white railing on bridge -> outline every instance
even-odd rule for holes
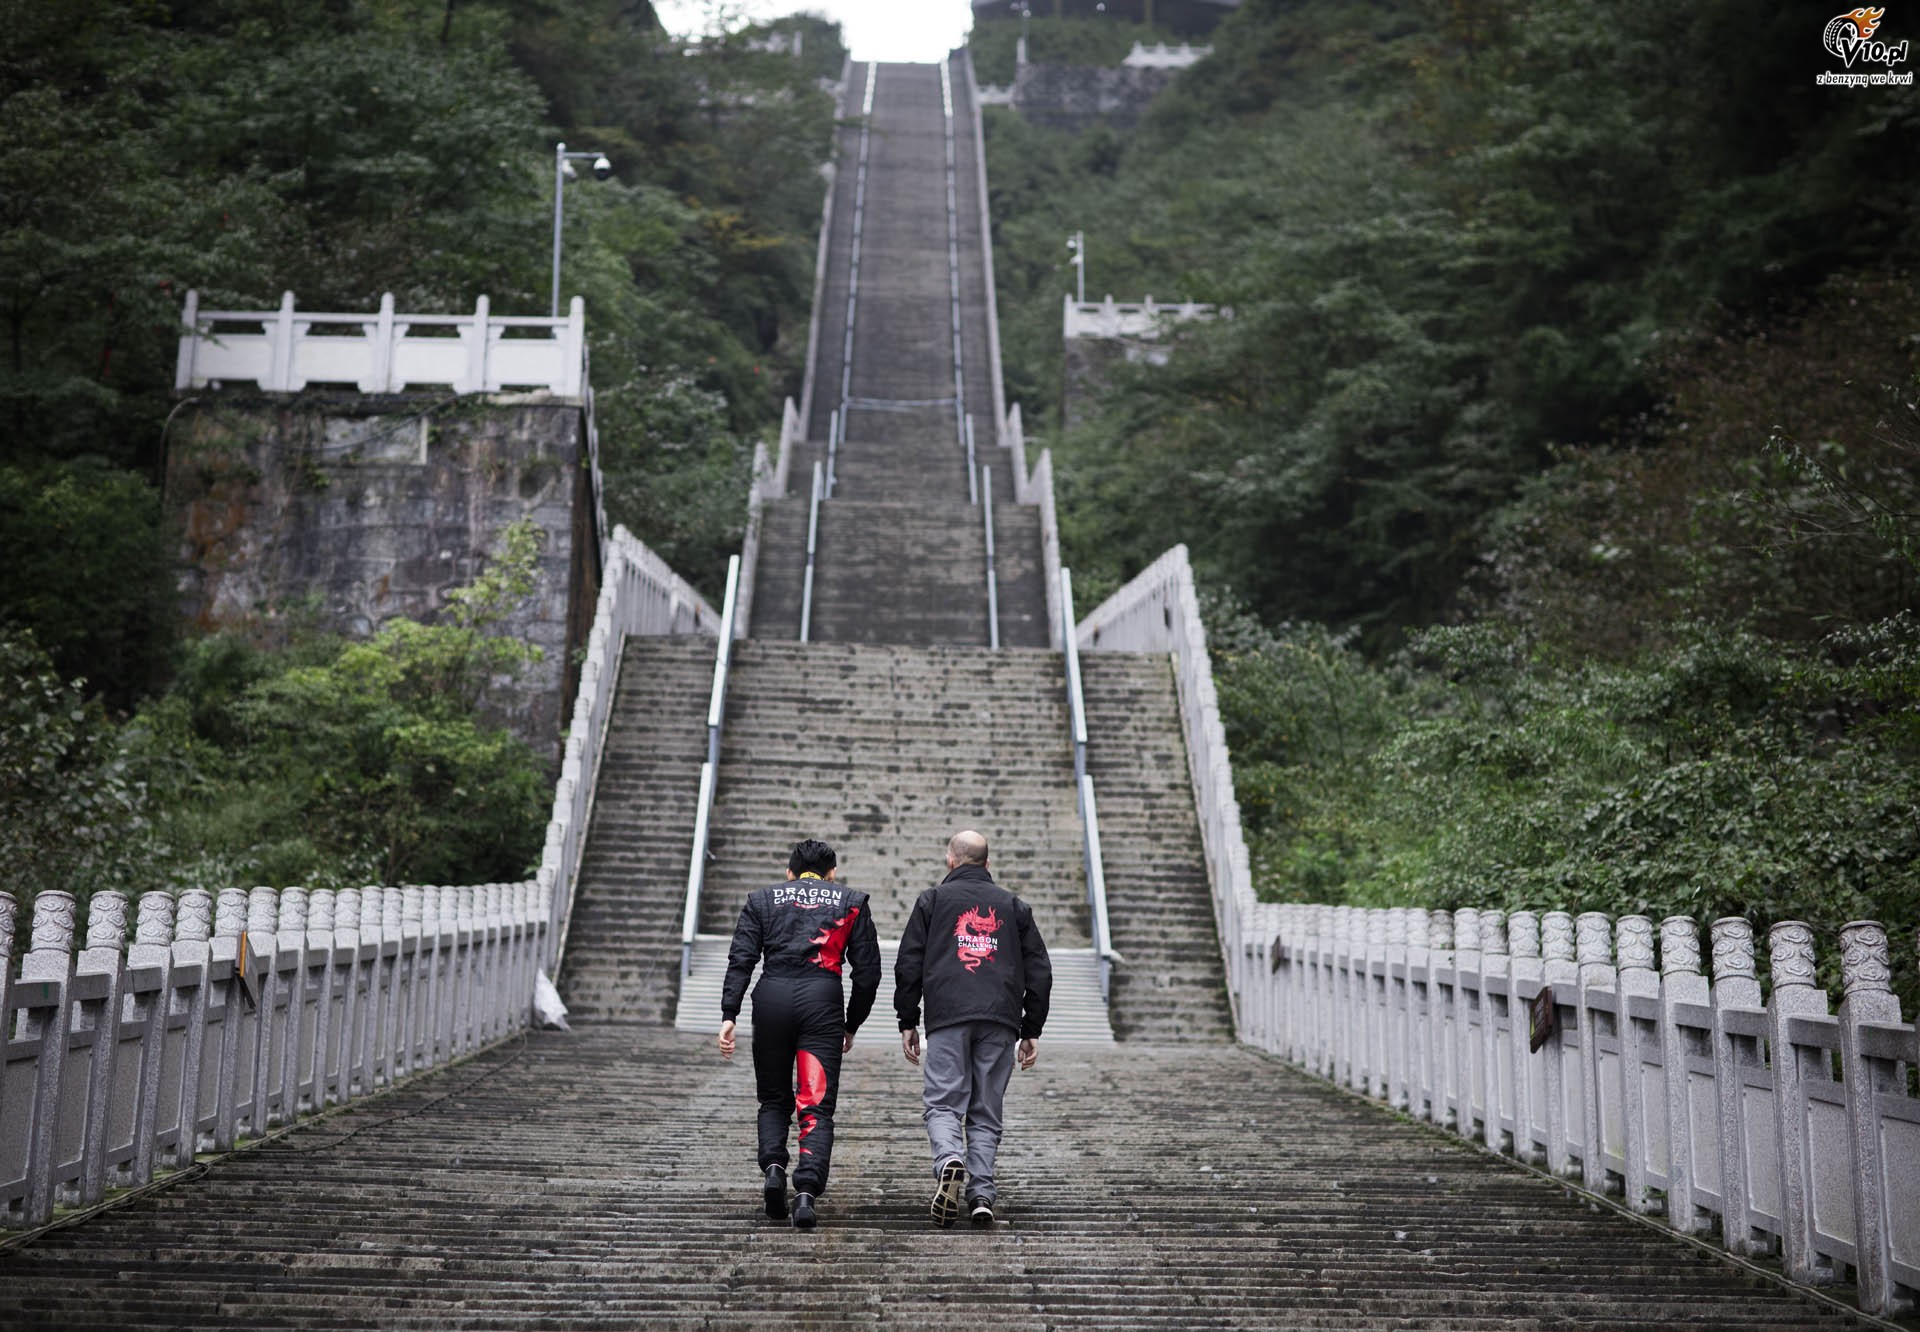
[[[557,974],[585,843],[605,738],[612,713],[621,657],[628,635],[718,634],[721,620],[711,606],[658,556],[620,525],[610,540],[593,627],[588,637],[538,878],[544,899],[550,904],[551,941],[546,966]]]
[[[1703,966],[1697,923],[1678,916],[1655,926],[1646,917],[1454,911],[1261,903],[1255,898],[1186,548],[1173,548],[1078,625],[1081,647],[1172,653],[1202,835],[1239,1037],[1348,1088],[1554,1172],[1691,1234],[1717,1229],[1725,1247],[1744,1256],[1778,1254],[1791,1278],[1809,1284],[1839,1283],[1851,1267],[1864,1307],[1879,1314],[1910,1310],[1920,1289],[1920,1102],[1910,1090],[1920,1043],[1890,990],[1888,940],[1877,922],[1853,922],[1839,936],[1843,997],[1835,1013],[1816,982],[1815,937],[1804,923],[1776,923],[1768,936],[1771,994],[1762,994],[1750,923],[1738,917],[1712,923],[1710,968]],[[1536,1002],[1543,1041],[1532,1048]]]
[[[159,1169],[187,1167],[198,1152],[229,1150],[237,1141],[470,1053],[527,1027],[536,973],[546,955],[550,918],[538,884],[246,890],[142,894],[133,945],[127,945],[127,898],[113,891],[96,892],[88,903],[85,947],[75,952],[76,902],[67,892],[44,891],[32,903],[31,942],[18,977],[0,965],[0,1228],[44,1224],[57,1204],[97,1204],[109,1187],[145,1185]],[[0,960],[8,956],[15,937],[16,903],[0,892]]]
[[[1835,1013],[1816,981],[1816,938],[1803,922],[1775,923],[1768,938],[1771,995],[1762,995],[1751,924],[1742,917],[1713,921],[1709,967],[1693,919],[1581,914],[1287,905],[1261,906],[1259,929],[1247,931],[1240,1003],[1243,1038],[1345,1086],[1578,1182],[1691,1234],[1718,1229],[1722,1245],[1745,1256],[1777,1255],[1795,1281],[1834,1284],[1850,1266],[1864,1307],[1882,1315],[1910,1309],[1920,1288],[1920,1103],[1910,1091],[1909,1070],[1920,1065],[1920,1046],[1889,987],[1889,942],[1878,922],[1852,922],[1839,934],[1843,997]]]
[[[1123,67],[1166,70],[1187,68],[1212,54],[1213,46],[1184,43],[1176,46],[1165,43],[1147,44],[1135,42],[1122,62]]]
[[[574,297],[566,318],[492,316],[487,296],[480,296],[471,315],[396,314],[391,294],[384,295],[377,314],[333,314],[296,311],[293,293],[285,292],[277,311],[201,310],[197,291],[187,293],[174,385],[179,392],[247,381],[267,392],[298,392],[317,384],[348,386],[364,393],[396,393],[418,388],[446,388],[458,394],[524,389],[578,399],[586,386],[583,301]]]
[[[1070,296],[1063,297],[1063,337],[1068,338],[1154,338],[1172,323],[1214,318],[1221,311],[1215,305],[1190,302],[1156,303],[1150,295],[1140,303],[1117,302],[1109,295],[1099,302],[1078,302]]]

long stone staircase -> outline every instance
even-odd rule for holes
[[[969,502],[955,418],[974,414],[978,446],[995,413],[981,210],[958,207],[948,269],[947,128],[961,179],[977,169],[965,66],[955,60],[943,85],[939,66],[855,66],[847,91],[806,431],[791,460],[792,492],[767,506],[751,638],[736,649],[693,976],[680,982],[680,936],[714,642],[631,638],[625,647],[559,982],[577,1023],[573,1033],[535,1032],[136,1194],[101,1215],[0,1253],[0,1328],[593,1328],[810,1326],[1454,1329],[1811,1328],[1848,1322],[1835,1306],[1571,1194],[1562,1186],[1236,1045],[1168,658],[1091,652],[1083,663],[1117,970],[1105,1005],[1093,963],[1060,654],[1049,650],[1038,511],[1008,502],[996,509],[1003,648],[988,649],[981,512]],[[1001,1221],[986,1232],[932,1230],[918,1074],[902,1061],[888,1007],[891,980],[844,1066],[833,1177],[818,1232],[800,1232],[759,1215],[750,1058],[722,1061],[713,1046],[719,957],[744,893],[778,876],[792,840],[811,834],[836,843],[848,881],[872,893],[880,934],[896,937],[916,892],[939,877],[945,837],[969,824],[991,836],[996,874],[1033,903],[1063,977],[1037,1071],[1015,1075],[1000,1161]],[[822,518],[810,643],[797,643],[809,481],[843,397],[853,409]],[[983,448],[997,501],[1015,495],[1004,450]],[[856,234],[862,247],[850,366],[843,364]],[[866,135],[865,209],[855,214]]]

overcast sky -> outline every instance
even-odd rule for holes
[[[910,61],[936,61],[962,43],[971,23],[970,0],[727,0],[720,6],[709,0],[656,0],[656,8],[669,30],[679,34],[694,34],[706,29],[715,10],[743,13],[752,18],[769,18],[805,10],[839,21],[855,60]]]

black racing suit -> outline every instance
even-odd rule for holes
[[[722,1019],[737,1020],[748,981],[763,956],[766,964],[753,996],[753,1049],[758,1099],[758,1167],[788,1166],[787,1133],[797,1109],[800,1121],[797,1165],[790,1171],[795,1192],[823,1194],[828,1180],[843,1037],[856,1031],[872,1010],[879,984],[880,954],[867,894],[809,875],[753,891],[742,910],[730,950],[722,998]],[[842,963],[851,967],[854,985],[842,1017]]]

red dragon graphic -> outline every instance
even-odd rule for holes
[[[962,913],[956,922],[955,935],[958,945],[958,956],[969,972],[975,972],[981,963],[992,960],[997,943],[991,938],[997,931],[1001,923],[994,909],[988,908],[983,915],[977,906]]]
[[[818,945],[818,950],[813,959],[814,963],[824,969],[839,974],[842,970],[842,961],[844,952],[860,909],[853,906],[846,915],[823,928],[820,933],[809,940],[811,944]]]

